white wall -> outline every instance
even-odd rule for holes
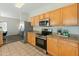
[[[30,18],[29,20],[30,17],[28,13],[22,13],[18,16],[20,16],[19,19],[20,17],[20,21],[25,21],[30,22]]]
[[[0,18],[0,22],[7,22],[7,25],[8,35],[14,35],[18,34],[19,30],[18,32],[18,29],[20,21],[17,19],[13,18],[1,17]]]
[[[27,13],[23,13],[19,14],[19,19],[15,17],[4,17],[0,16],[0,22],[7,22],[7,25],[8,35],[15,35],[19,33],[19,29],[18,31],[19,27],[20,21],[28,21],[29,23],[29,14]]]

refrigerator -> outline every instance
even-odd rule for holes
[[[19,40],[24,43],[28,42],[27,41],[27,34],[28,36],[27,32],[32,32],[33,31],[33,27],[32,27],[30,22],[22,21],[21,20],[19,27]]]

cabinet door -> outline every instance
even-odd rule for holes
[[[64,40],[60,40],[59,43],[59,55],[62,56],[77,56],[78,54],[78,48],[73,46],[69,44],[70,43]]]
[[[4,33],[0,32],[0,47],[3,43],[3,34]]]
[[[77,4],[72,4],[74,5],[70,5],[66,7],[62,8],[63,18],[63,24],[66,25],[77,25]]]
[[[31,18],[32,22],[31,20],[31,25],[34,26],[38,26],[39,24],[39,16],[35,16]]]
[[[62,16],[62,9],[58,9],[56,10],[51,12],[50,15],[50,25],[62,25],[63,24],[62,21],[63,23]]]
[[[28,38],[27,40],[30,44],[31,42],[32,37],[30,32],[28,32]]]
[[[77,22],[79,26],[79,2],[77,5],[77,20],[78,18]]]
[[[53,38],[48,38],[47,41],[47,50],[48,54],[57,56],[58,54],[58,50],[57,39]]]
[[[28,32],[28,42],[34,46],[35,46],[36,42],[35,44],[35,33],[31,32]]]
[[[38,26],[39,24],[39,16],[35,16],[34,18],[35,22],[35,26]]]
[[[50,12],[48,12],[44,14],[44,18],[46,19],[50,19]]]
[[[42,20],[44,20],[44,14],[43,14],[39,15],[40,22]]]
[[[31,34],[32,38],[31,43],[34,47],[36,43],[35,40],[35,36],[36,38],[35,33],[33,33]]]

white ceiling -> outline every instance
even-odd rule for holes
[[[29,3],[23,4],[25,5],[21,8],[20,9],[15,7],[15,3],[0,3],[0,16],[9,17],[14,17],[15,18],[20,17],[18,16],[22,13],[28,13],[41,7],[42,6],[46,5],[45,4],[37,3]]]
[[[27,4],[23,4],[25,5],[21,8],[23,12],[27,12],[27,13],[37,9],[42,8],[40,7],[47,5],[44,3],[25,3]]]
[[[42,7],[46,7],[47,5],[50,5],[50,3],[25,3],[22,8],[19,9],[19,8],[17,8],[15,7],[15,3],[0,3],[0,16],[4,16],[4,17],[13,17],[13,18],[19,18],[20,15],[24,13],[30,13],[36,10],[42,8]],[[52,7],[58,4],[57,4],[54,3],[54,4],[52,2],[53,6]],[[58,5],[59,5],[59,4]]]

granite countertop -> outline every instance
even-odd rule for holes
[[[70,35],[70,37],[66,37],[61,35],[59,35],[55,33],[52,34],[47,36],[47,37],[60,38],[64,40],[70,41],[73,42],[79,43],[79,35]],[[33,32],[37,35],[41,33],[40,32],[35,31]]]
[[[64,40],[66,40],[74,42],[79,43],[79,35],[71,35],[70,37],[66,37],[58,35],[55,33],[51,35],[46,36],[49,37],[60,38]]]

